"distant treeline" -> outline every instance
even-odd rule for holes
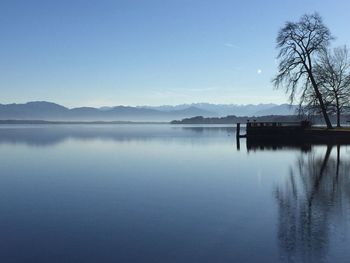
[[[323,120],[321,115],[316,116],[312,116],[312,118],[307,118],[302,116],[294,115],[271,115],[255,117],[256,116],[240,116],[231,115],[224,117],[212,117],[207,118],[200,116],[178,120],[171,121],[171,124],[227,124],[242,123],[246,123],[248,120],[252,122],[254,121],[261,122],[292,122],[299,121],[307,119],[311,121],[313,124],[323,124]],[[350,120],[350,116],[348,115],[343,117],[341,122],[345,123]],[[332,116],[332,121],[335,121],[335,116]]]

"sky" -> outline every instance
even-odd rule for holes
[[[277,53],[275,40],[278,32],[286,21],[297,21],[303,14],[317,12],[323,17],[325,23],[336,38],[332,46],[350,45],[349,27],[350,23],[350,1],[306,0],[243,1],[221,0],[140,0],[111,1],[103,0],[90,1],[86,0],[30,0],[1,0],[0,5],[0,103],[4,104],[43,100],[54,102],[70,107],[82,106],[147,105],[171,105],[187,103],[205,102],[223,104],[232,104],[285,103],[288,97],[283,90],[275,90],[271,82],[277,70],[276,57]]]

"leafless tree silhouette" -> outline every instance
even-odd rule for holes
[[[298,22],[287,22],[285,26],[279,31],[277,39],[277,48],[279,49],[278,60],[279,60],[278,73],[273,81],[276,88],[284,87],[289,94],[290,101],[293,102],[300,88],[304,96],[308,93],[310,88],[312,88],[312,93],[317,100],[325,121],[328,128],[332,127],[326,108],[323,96],[314,75],[314,69],[316,57],[324,50],[328,47],[329,43],[333,38],[329,30],[324,24],[321,17],[317,13],[310,15],[303,15]]]
[[[337,127],[340,127],[340,119],[341,113],[345,111],[349,107],[350,91],[350,63],[348,55],[348,50],[345,45],[344,47],[335,48],[334,50],[325,50],[320,54],[318,62],[316,63],[315,72],[315,77],[321,88],[323,94],[326,94],[326,99],[328,108],[328,112],[336,113],[337,119]]]

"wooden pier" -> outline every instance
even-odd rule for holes
[[[239,142],[239,138],[246,137],[249,142],[273,143],[286,143],[290,144],[318,143],[324,144],[333,143],[350,143],[350,129],[341,128],[339,129],[328,129],[320,127],[312,127],[310,121],[302,121],[300,122],[247,122],[245,135],[241,135],[240,130],[240,124],[237,124],[237,130],[236,137]]]
[[[275,139],[282,138],[280,139],[288,138],[299,137],[304,135],[306,130],[311,128],[311,123],[307,121],[303,121],[299,122],[247,122],[246,127],[246,138],[260,138],[265,139],[271,137]]]

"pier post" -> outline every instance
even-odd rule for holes
[[[237,123],[236,130],[236,143],[237,149],[239,152],[240,148],[240,123]]]
[[[240,123],[237,123],[236,130],[236,137],[239,138],[240,136]]]

